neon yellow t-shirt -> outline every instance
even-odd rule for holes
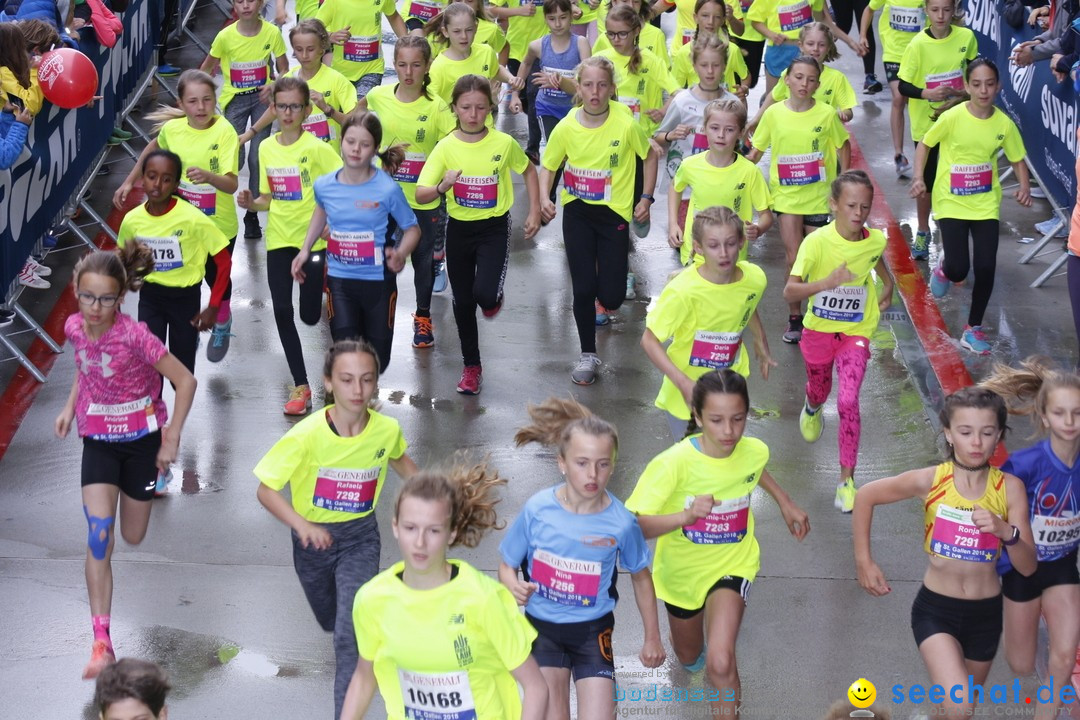
[[[699,82],[700,79],[693,66],[692,54],[693,44],[689,43],[675,50],[672,62],[672,75],[678,87],[687,88]],[[750,75],[740,48],[733,43],[728,43],[724,80],[726,87],[732,88],[739,84],[739,80]]]
[[[1009,162],[1019,162],[1027,155],[1023,141],[1015,124],[1007,114],[996,108],[988,119],[977,119],[969,110],[968,101],[945,112],[929,129],[922,142],[929,147],[941,146],[932,198],[936,217],[972,220],[999,219],[1002,194],[997,168],[997,152],[1003,149]]]
[[[462,174],[446,196],[448,213],[454,220],[469,221],[480,220],[499,216],[509,211],[514,199],[511,171],[522,175],[531,164],[520,144],[512,136],[490,129],[484,138],[474,143],[463,142],[452,132],[440,141],[428,157],[417,181],[418,186],[435,187],[442,181],[447,170],[460,170]]]
[[[698,208],[721,206],[730,208],[745,222],[752,222],[753,212],[768,209],[772,201],[768,187],[760,170],[743,156],[736,154],[734,162],[726,167],[716,167],[707,161],[708,151],[684,158],[672,181],[675,190],[681,192],[688,186],[691,190],[682,245],[680,249],[680,258],[684,265],[690,262],[692,251],[691,228]],[[745,260],[747,256],[747,243],[744,242],[738,259]]]
[[[474,74],[490,79],[495,78],[500,68],[495,51],[488,45],[473,43],[469,57],[463,60],[454,60],[444,52],[434,59],[429,72],[431,80],[429,87],[429,91],[439,96],[448,106],[451,102],[454,86],[459,78],[469,74]]]
[[[769,177],[774,209],[780,212],[801,215],[828,214],[828,195],[830,186],[837,173],[837,151],[850,137],[832,106],[817,102],[808,110],[799,113],[791,110],[782,101],[767,108],[753,137],[753,148],[763,151],[771,146]]]
[[[676,11],[676,28],[671,40],[671,49],[673,56],[680,46],[691,42],[698,25],[694,13],[696,0],[674,0]]]
[[[506,36],[510,46],[509,58],[518,61],[523,60],[527,51],[529,43],[547,34],[548,30],[543,12],[543,1],[531,0],[492,0],[491,4],[498,7],[517,8],[531,2],[537,8],[532,16],[513,16],[509,18]]]
[[[764,41],[764,36],[753,27],[747,15],[749,10],[752,6],[753,0],[740,0],[728,4],[729,11],[733,14],[733,17],[744,21],[744,31],[742,35],[735,35],[733,32],[730,36],[751,42]]]
[[[338,71],[326,65],[320,65],[317,74],[307,81],[309,89],[322,93],[325,101],[331,108],[347,115],[357,106],[356,87]],[[335,152],[340,152],[340,126],[338,122],[324,114],[321,109],[313,104],[309,115],[303,123],[303,128],[321,140],[328,143]],[[286,75],[298,76],[299,66],[289,69]]]
[[[511,673],[528,659],[537,632],[520,611],[508,589],[461,560],[447,560],[459,572],[442,586],[423,591],[410,588],[398,577],[405,567],[401,561],[374,577],[357,592],[352,611],[359,655],[372,663],[389,720],[422,717],[472,717],[478,720],[518,720],[522,714],[518,686]]]
[[[223,113],[235,95],[256,92],[271,80],[273,59],[285,55],[286,51],[280,28],[260,18],[261,26],[259,32],[253,37],[240,34],[237,22],[227,26],[217,33],[212,43],[209,54],[219,60],[224,81],[219,98],[219,107]]]
[[[579,120],[580,109],[574,108],[556,126],[549,137],[542,159],[543,167],[554,173],[566,160],[563,176],[564,188],[561,194],[561,205],[578,200],[591,204],[606,205],[626,220],[632,219],[636,157],[644,158],[649,152],[649,140],[639,124],[634,122],[628,112],[610,112],[601,127],[587,129]]]
[[[763,22],[771,32],[785,35],[792,40],[797,40],[801,28],[814,21],[814,12],[821,12],[824,7],[824,0],[754,0],[746,15],[746,22]]]
[[[492,48],[497,55],[508,45],[507,37],[496,23],[482,19],[477,19],[477,27],[472,46],[483,44]],[[434,33],[426,37],[432,50],[432,58],[437,57],[449,47],[446,37]]]
[[[400,143],[406,145],[406,160],[393,176],[402,188],[412,209],[432,209],[441,205],[438,199],[426,204],[417,204],[415,196],[416,184],[423,166],[437,143],[456,128],[456,119],[449,107],[435,94],[430,100],[422,95],[415,101],[410,103],[401,102],[395,95],[396,84],[376,87],[366,96],[368,107],[379,116],[384,130],[383,142],[386,147]]]
[[[385,68],[381,43],[382,31],[382,17],[396,15],[396,9],[393,0],[325,0],[315,16],[324,23],[330,35],[349,26],[351,37],[342,45],[334,45],[332,67],[352,83],[367,74],[383,75]]]
[[[183,199],[176,198],[174,206],[162,216],[151,216],[143,203],[124,215],[117,237],[117,245],[122,248],[129,240],[136,239],[149,247],[154,254],[155,270],[145,277],[146,282],[162,286],[182,288],[200,284],[204,277],[207,259],[227,247],[228,239],[207,216]]]
[[[649,24],[645,24],[640,33],[638,43],[639,47],[653,53],[669,67],[671,66],[671,56],[668,50],[667,41],[661,29]],[[601,30],[592,49],[592,55],[596,55],[605,50],[611,50],[612,46],[605,33]]]
[[[808,311],[804,320],[804,327],[823,333],[841,333],[869,338],[876,329],[879,321],[878,294],[872,273],[886,247],[886,238],[879,229],[865,229],[862,240],[854,243],[840,236],[833,222],[814,231],[802,241],[790,274],[811,283],[824,279],[844,262],[855,276],[855,280],[832,290],[820,292],[808,299]]]
[[[929,30],[917,33],[911,40],[902,57],[898,75],[900,79],[920,88],[930,89],[945,85],[964,91],[964,71],[968,62],[976,57],[978,50],[976,37],[971,30],[965,27],[951,26],[950,34],[941,40],[929,35]],[[911,136],[915,142],[920,142],[933,123],[933,115],[940,103],[933,103],[927,100],[911,98],[909,102],[909,114],[911,122]]]
[[[692,525],[661,535],[656,544],[653,578],[658,598],[675,606],[690,610],[702,607],[713,584],[722,576],[731,575],[754,581],[760,566],[760,550],[754,534],[754,514],[750,507],[750,498],[769,459],[769,449],[761,440],[744,436],[735,447],[729,457],[722,459],[711,458],[693,444],[701,439],[699,434],[682,440],[654,458],[646,468],[625,506],[637,515],[662,515],[682,512],[697,495],[712,494],[716,503],[711,514]]]
[[[233,195],[219,190],[208,184],[197,184],[189,181],[186,175],[188,168],[197,167],[217,175],[238,174],[238,137],[232,125],[221,116],[215,116],[210,126],[203,130],[192,129],[186,118],[177,118],[164,123],[157,138],[158,144],[162,149],[171,150],[180,156],[184,168],[178,194],[209,217],[227,238],[235,237],[238,231],[237,213]]]
[[[925,22],[924,7],[924,0],[870,0],[869,5],[872,11],[882,10],[878,22],[878,29],[881,40],[883,62],[899,63],[905,50],[912,40],[922,29]]]
[[[813,95],[814,99],[830,106],[837,110],[850,110],[856,106],[857,102],[855,92],[850,82],[842,72],[826,65],[822,70],[819,87]],[[790,97],[790,91],[786,83],[787,70],[784,70],[772,91],[772,97],[777,102],[785,100]]]
[[[650,110],[660,109],[663,105],[663,92],[674,93],[680,89],[671,76],[665,64],[654,54],[646,50],[641,50],[641,63],[637,73],[630,73],[629,68],[631,57],[622,55],[613,49],[607,49],[596,54],[608,58],[615,66],[616,74],[618,101],[628,107],[647,135],[654,134],[658,123],[653,121],[646,113]]]
[[[260,194],[272,196],[265,235],[267,251],[287,247],[302,247],[315,206],[313,183],[318,177],[333,172],[343,166],[340,156],[328,145],[309,133],[303,132],[293,144],[285,146],[280,143],[280,132],[261,142],[259,148]],[[322,250],[326,242],[320,238],[313,246],[313,250]]]
[[[766,276],[758,266],[741,260],[736,266],[741,277],[728,284],[715,284],[702,277],[698,267],[686,268],[667,284],[646,318],[646,327],[663,343],[672,340],[666,351],[668,356],[677,367],[693,380],[713,370],[729,368],[746,377],[750,374],[748,352],[742,345],[742,335],[766,288]],[[690,420],[690,410],[678,388],[665,374],[655,406],[683,420]]]
[[[396,420],[369,409],[367,425],[358,436],[343,438],[331,430],[327,421],[328,408],[310,415],[292,427],[263,457],[254,469],[254,473],[261,483],[278,492],[289,484],[292,506],[296,512],[312,523],[341,523],[361,518],[374,512],[385,484],[389,461],[402,457],[408,446]]]

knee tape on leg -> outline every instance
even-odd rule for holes
[[[93,557],[98,560],[103,560],[106,556],[110,535],[115,519],[114,517],[99,517],[89,515],[88,511],[84,505],[84,511],[88,524],[88,538],[87,543]]]

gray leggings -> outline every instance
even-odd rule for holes
[[[300,544],[296,533],[292,532],[294,568],[319,625],[327,632],[332,632],[336,659],[336,670],[334,691],[335,717],[340,717],[346,691],[358,661],[358,652],[352,617],[353,602],[358,589],[378,573],[381,544],[375,513],[359,519],[340,523],[320,524],[333,538],[332,546],[325,550],[305,549]]]
[[[260,93],[255,91],[233,97],[223,112],[225,117],[239,135],[246,131],[249,125],[254,123],[265,113],[268,108],[259,98]],[[258,152],[260,143],[270,135],[272,129],[268,126],[254,136],[249,143],[250,147],[248,188],[254,197],[259,197],[259,171]],[[242,169],[244,165],[246,147],[241,145],[239,149],[238,169]]]

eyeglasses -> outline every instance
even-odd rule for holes
[[[118,296],[113,295],[97,296],[87,292],[77,292],[77,298],[80,304],[91,308],[95,303],[99,304],[103,308],[111,308],[115,306],[118,300]]]
[[[300,112],[305,106],[301,104],[293,103],[288,104],[282,103],[275,103],[275,107],[277,111],[282,112]]]
[[[606,31],[605,34],[609,40],[613,40],[617,39],[622,40],[626,39],[631,33],[632,31],[626,30],[628,31]]]

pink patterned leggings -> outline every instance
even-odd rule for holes
[[[862,336],[820,332],[804,328],[800,346],[807,373],[806,396],[810,405],[820,407],[826,402],[831,391],[833,370],[835,363],[839,384],[837,407],[840,420],[838,435],[840,467],[853,469],[856,465],[861,429],[859,394],[870,355],[868,338]]]

